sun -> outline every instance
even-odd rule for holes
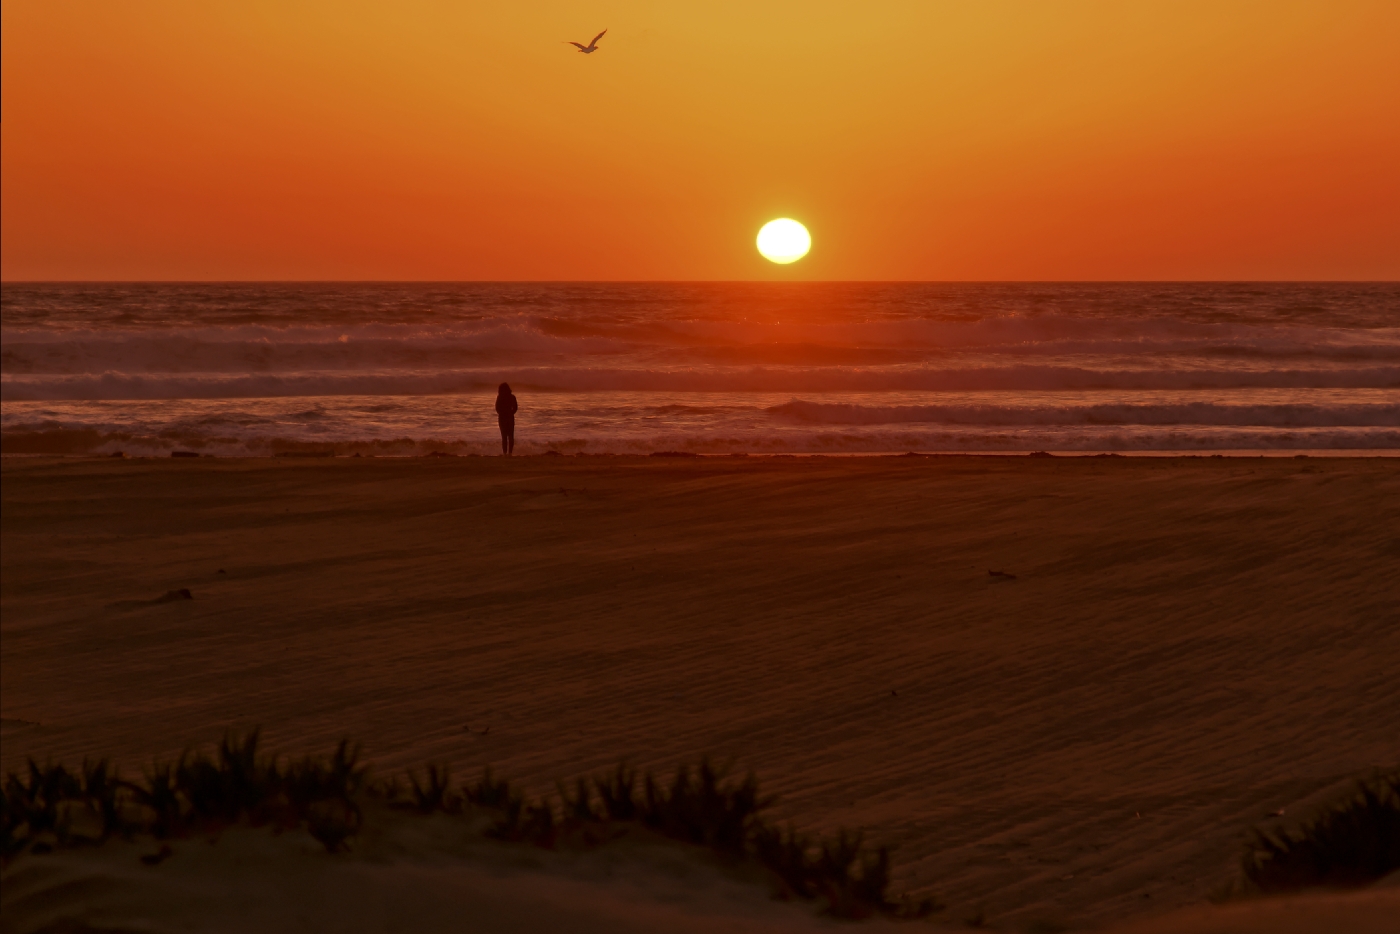
[[[790,218],[779,218],[769,222],[762,227],[758,234],[756,242],[759,253],[772,262],[780,264],[790,264],[802,258],[809,252],[811,245],[811,237],[804,225]]]

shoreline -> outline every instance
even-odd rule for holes
[[[1219,451],[1145,450],[1050,449],[1046,451],[992,451],[818,452],[743,453],[655,452],[648,454],[627,454],[550,451],[532,454],[516,454],[513,458],[609,458],[645,460],[651,458],[695,458],[715,460],[793,458],[839,459],[920,457],[925,458],[1019,458],[1048,455],[1063,459],[1086,458],[1242,459],[1359,459],[1400,458],[1400,449],[1290,449],[1270,450],[1232,449]],[[310,452],[280,452],[271,454],[228,455],[192,452],[202,459],[248,460],[301,459],[390,460],[415,460],[436,458],[491,459],[501,455],[488,454],[435,452],[426,454],[345,454]],[[164,460],[189,455],[147,455],[118,452],[103,454],[0,453],[0,458],[79,460],[125,459],[130,460]]]

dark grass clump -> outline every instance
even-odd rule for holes
[[[176,764],[157,764],[144,774],[142,781],[124,781],[106,760],[85,764],[74,773],[61,765],[42,767],[30,760],[26,777],[10,773],[0,793],[0,856],[7,860],[23,851],[44,852],[55,847],[99,843],[113,836],[128,838],[140,833],[166,839],[219,830],[237,824],[288,829],[303,826],[330,851],[338,851],[359,828],[363,817],[356,801],[366,770],[358,764],[358,751],[343,741],[329,760],[308,758],[287,763],[258,753],[259,733],[254,731],[245,737],[226,736],[214,756],[185,753]]]
[[[880,914],[895,917],[922,917],[935,908],[931,900],[914,903],[893,901],[889,896],[890,860],[887,846],[872,850],[865,846],[861,835],[841,831],[834,840],[817,839],[798,834],[790,828],[786,830],[764,825],[757,829],[753,842],[757,859],[776,876],[780,883],[780,895],[824,902],[830,915],[842,918],[858,919]]]
[[[460,800],[452,793],[450,769],[445,766],[429,764],[425,776],[421,784],[415,772],[409,771],[412,804],[413,808],[422,814],[429,814],[439,811],[454,813],[460,810]]]
[[[107,763],[104,759],[94,764],[85,760],[80,770],[74,772],[61,765],[42,768],[31,760],[25,775],[9,773],[0,794],[0,853],[6,858],[22,849],[31,838],[37,843],[41,852],[59,845],[75,845],[105,836],[105,817],[116,812],[114,783]]]
[[[1255,829],[1241,864],[1246,888],[1259,893],[1283,893],[1318,887],[1355,887],[1367,885],[1400,868],[1400,768],[1360,782],[1347,797],[1298,830],[1290,833],[1276,833]]]

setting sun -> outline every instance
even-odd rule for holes
[[[780,218],[769,222],[762,227],[758,234],[756,243],[759,253],[772,262],[782,264],[790,264],[802,258],[809,252],[811,245],[811,237],[804,225],[792,219]]]

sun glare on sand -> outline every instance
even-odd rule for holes
[[[811,245],[811,238],[806,228],[799,222],[788,218],[781,218],[769,222],[762,227],[757,236],[757,248],[761,255],[774,263],[787,264],[797,261],[807,254]]]

